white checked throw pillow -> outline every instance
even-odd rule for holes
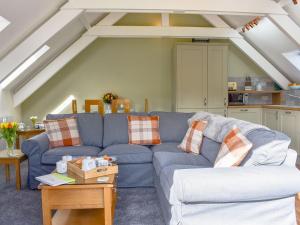
[[[186,134],[182,142],[178,147],[182,149],[184,151],[188,153],[200,154],[200,148],[202,143],[203,137],[203,132],[205,129],[208,123],[207,121],[201,120],[195,120],[197,121],[193,121]]]
[[[161,143],[159,129],[159,116],[128,116],[128,126],[129,144],[146,145],[157,145]]]
[[[242,134],[237,126],[234,126],[229,132],[224,139],[214,165],[215,169],[217,167],[230,167],[239,166],[250,150],[252,148],[253,144]]]
[[[48,120],[44,121],[44,123],[47,135],[49,139],[51,149],[52,148],[54,148],[68,146],[78,146],[81,144],[79,132],[77,126],[77,119],[73,117],[72,118],[68,118],[56,120]]]

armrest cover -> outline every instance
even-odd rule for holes
[[[46,133],[43,133],[23,141],[22,146],[22,152],[28,156],[29,158],[34,155],[40,155],[47,151],[49,148],[49,141],[48,137]]]
[[[258,167],[219,168],[196,169],[182,170],[178,170],[174,172],[174,196],[179,202],[190,203],[209,202],[216,203],[257,201],[264,200],[268,200],[289,197],[294,195],[300,191],[300,171],[296,168],[284,166],[265,167],[260,166]]]

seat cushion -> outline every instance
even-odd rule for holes
[[[289,137],[282,133],[275,131],[263,129],[254,130],[248,134],[246,136],[249,141],[252,142],[253,146],[246,157],[241,164],[241,166],[258,166],[262,165],[267,166],[277,166],[282,164],[285,160],[287,156],[289,146],[291,141]]]
[[[155,169],[156,174],[159,176],[160,172],[161,174],[162,169],[170,165],[188,165],[209,168],[213,166],[214,165],[207,160],[207,159],[200,155],[196,155],[182,152],[183,153],[165,152],[155,152],[154,154],[153,161],[153,165]]]
[[[151,150],[147,147],[138,145],[122,144],[118,144],[116,145],[112,145],[104,149],[99,155],[101,156],[105,155],[114,156],[117,158],[117,163],[120,164],[134,164],[147,163],[151,163],[152,161],[153,154]]]
[[[77,121],[81,140],[83,145],[88,146],[102,147],[103,137],[103,120],[102,116],[97,113],[81,113],[77,114],[48,114],[46,119],[48,120],[52,120],[66,118],[71,117],[73,116],[77,118]]]
[[[160,172],[159,180],[162,191],[169,203],[170,204],[171,204],[174,202],[170,199],[172,198],[173,186],[173,176],[175,171],[177,170],[190,169],[194,169],[201,168],[201,166],[189,165],[171,165],[162,169],[161,174]]]
[[[159,127],[161,139],[162,143],[167,142],[178,142],[180,143],[183,139],[188,129],[188,119],[192,117],[195,113],[189,113],[169,112],[151,112],[150,115],[155,116],[159,116],[160,118],[160,123]]]
[[[128,129],[128,121],[127,116],[130,115],[142,116],[146,116],[149,114],[145,113],[129,113],[131,114],[123,113],[114,113],[112,114],[106,114],[104,117],[104,130],[105,130],[103,138],[103,145],[105,148],[111,145],[122,144],[128,144],[129,142]]]
[[[151,146],[151,150],[154,152],[168,152],[183,153],[183,151],[177,147],[181,143],[171,142],[169,143],[163,143],[159,145]]]
[[[70,155],[74,157],[87,156],[94,156],[94,157],[98,156],[98,155],[101,150],[100,148],[92,146],[73,146],[69,147],[62,147],[51,149],[45,152],[42,156],[41,162],[44,164],[56,164],[56,162],[62,159],[62,156],[69,155]]]

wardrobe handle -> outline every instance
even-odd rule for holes
[[[242,109],[239,111],[244,112],[248,112],[248,109]]]
[[[285,114],[292,114],[292,112],[288,111],[286,111]]]
[[[204,105],[207,106],[207,98],[205,96],[204,101]]]

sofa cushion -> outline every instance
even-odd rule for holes
[[[138,145],[122,144],[118,144],[116,145],[112,145],[106,148],[99,154],[100,156],[104,155],[115,156],[117,159],[117,163],[120,164],[134,164],[147,163],[151,163],[152,161],[153,154],[151,150],[147,147]]]
[[[252,142],[253,146],[246,157],[241,164],[241,166],[261,166],[259,165],[269,166],[267,165],[276,166],[281,165],[287,157],[288,149],[291,141],[289,137],[282,133],[275,131],[263,129],[252,130],[249,134],[245,135],[251,143]]]
[[[171,195],[174,190],[173,189],[173,176],[175,171],[177,170],[190,169],[195,169],[200,168],[203,166],[189,165],[171,165],[169,166],[165,166],[167,167],[163,168],[159,176],[160,185],[162,189],[163,193],[170,204],[172,204]]]
[[[163,143],[159,145],[151,146],[151,150],[154,152],[168,152],[183,153],[181,149],[177,147],[181,143],[171,142],[169,143]]]
[[[207,159],[210,163],[214,164],[215,161],[221,146],[221,143],[216,142],[206,137],[204,137],[200,152],[200,156],[201,155]]]
[[[145,116],[149,114],[145,113],[129,113],[131,114],[123,113],[114,113],[112,114],[106,114],[104,117],[104,129],[103,146],[106,147],[117,144],[128,144],[129,139],[128,134],[128,121],[127,116],[130,115]]]
[[[188,119],[192,117],[195,113],[189,113],[169,112],[151,112],[150,115],[157,116],[161,117],[160,118],[160,126],[159,130],[160,130],[161,141],[164,142],[178,142],[180,143],[183,139],[188,129]]]
[[[163,168],[164,168],[170,165],[188,165],[209,168],[213,166],[214,165],[207,160],[207,159],[200,155],[189,154],[184,152],[180,153],[168,152],[155,152],[154,154],[153,161],[153,165],[155,169],[156,174],[159,175]]]
[[[49,120],[59,119],[64,118],[75,116],[77,119],[79,131],[81,139],[83,145],[88,146],[102,147],[103,135],[103,120],[102,116],[97,113],[80,113],[78,114],[48,114],[46,119]]]
[[[101,150],[100,148],[92,146],[73,146],[69,147],[62,147],[51,149],[45,152],[42,156],[41,162],[44,164],[54,164],[58,161],[62,159],[62,156],[69,155],[74,156],[72,157],[89,156],[94,156],[94,157],[98,156],[98,155]]]

